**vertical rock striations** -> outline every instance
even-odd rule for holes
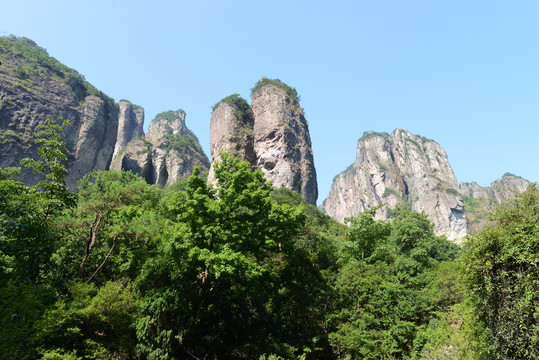
[[[236,93],[222,100],[214,106],[211,121],[210,141],[211,153],[211,165],[208,177],[208,182],[215,183],[214,172],[214,163],[220,160],[220,153],[225,152],[249,161],[253,167],[256,165],[256,156],[254,150],[254,120],[252,110],[248,103]]]
[[[254,116],[254,148],[257,158],[257,165],[262,169],[266,178],[272,181],[275,187],[285,187],[302,194],[309,203],[315,204],[318,197],[318,190],[310,136],[306,119],[300,106],[296,90],[279,81],[262,78],[252,91],[252,109]]]
[[[201,163],[204,170],[208,169],[209,163],[196,138],[185,125],[185,113],[181,111],[160,113],[150,126],[147,138],[143,134],[144,109],[122,99],[118,104],[87,82],[81,75],[49,56],[45,50],[27,38],[0,37],[0,144],[0,167],[20,166],[20,159],[27,157],[39,159],[38,148],[34,142],[39,125],[44,123],[46,119],[62,117],[70,122],[71,126],[64,130],[68,160],[66,166],[66,183],[71,190],[76,190],[78,180],[93,170],[121,169],[130,170],[144,177],[149,183],[170,184],[190,174],[195,163]],[[25,184],[32,185],[41,180],[41,176],[35,174],[29,169],[23,167],[21,178]]]
[[[252,90],[252,107],[243,99],[236,94],[226,97],[214,106],[211,122],[211,133],[210,138],[212,166],[210,172],[208,182],[214,182],[213,163],[219,160],[221,152],[227,152],[240,157],[250,162],[253,167],[260,167],[266,179],[272,181],[275,187],[285,187],[302,194],[309,203],[315,204],[318,196],[318,191],[310,137],[307,122],[300,106],[296,90],[278,80],[266,79],[262,77]]]
[[[385,203],[388,205],[378,211],[377,218],[387,219],[391,208],[408,201],[413,211],[424,211],[434,224],[434,229],[437,235],[446,235],[448,239],[458,242],[466,235],[466,219],[464,215],[464,205],[459,195],[457,181],[447,159],[444,149],[434,141],[414,135],[400,128],[391,134],[368,132],[358,141],[356,161],[346,170],[335,178],[330,193],[322,206],[328,215],[342,221],[348,216],[356,216],[365,209]]]
[[[13,37],[0,37],[0,58],[2,65],[0,69],[0,167],[20,166],[20,159],[27,157],[38,159],[38,146],[34,143],[39,124],[43,124],[47,118],[54,118],[62,117],[70,122],[71,126],[63,131],[68,153],[66,183],[70,189],[76,190],[78,180],[93,169],[105,170],[110,162],[118,128],[118,118],[113,100],[96,89],[74,70],[67,67],[48,55],[47,51],[28,39]],[[36,175],[29,169],[23,167],[21,179],[27,185],[35,184],[42,179],[40,175]]]
[[[209,162],[196,137],[185,125],[185,112],[182,110],[159,113],[151,123],[145,138],[139,137],[132,139],[112,162],[111,168],[117,170],[129,170],[145,178],[148,183],[163,186],[175,183],[180,179],[190,175],[195,165],[200,164],[203,170],[208,170]]]
[[[88,96],[82,107],[80,121],[74,123],[73,130],[79,130],[76,134],[76,143],[73,154],[73,160],[68,163],[68,171],[66,177],[66,182],[71,188],[75,188],[77,180],[81,178],[92,170],[104,170],[108,169],[116,140],[117,128],[117,118],[116,113],[112,114],[107,114],[107,109],[105,103],[101,98],[94,96]]]
[[[119,155],[119,154],[133,138],[144,136],[143,128],[144,118],[144,109],[141,107],[133,104],[126,100],[121,100],[118,104],[118,130],[113,155],[113,159]]]

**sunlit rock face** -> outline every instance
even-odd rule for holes
[[[113,159],[118,156],[120,152],[124,149],[131,140],[135,138],[144,136],[143,126],[144,122],[144,109],[141,107],[133,104],[126,100],[121,100],[118,104],[118,130],[116,140],[116,142],[113,153]]]
[[[238,97],[234,102],[230,102],[222,101],[215,107],[211,117],[210,141],[211,153],[211,165],[208,177],[208,182],[215,184],[216,180],[214,174],[214,163],[221,161],[221,154],[225,152],[248,161],[254,168],[256,164],[256,155],[254,151],[254,134],[253,130],[254,124],[254,118],[250,107],[245,100]]]
[[[37,160],[41,158],[38,152],[39,145],[35,143],[39,128],[50,118],[60,123],[62,118],[69,121],[70,126],[64,129],[62,135],[66,142],[67,160],[65,164],[67,171],[65,179],[70,190],[76,190],[78,180],[94,169],[105,170],[110,164],[118,130],[118,115],[114,101],[85,81],[81,75],[49,56],[47,51],[27,38],[0,37],[2,52],[2,63],[0,67],[0,167],[20,167],[21,159],[29,157]],[[32,185],[42,180],[42,175],[33,173],[32,169],[23,167],[20,179],[25,185]]]
[[[489,187],[483,187],[474,182],[468,183],[463,181],[459,185],[459,190],[465,204],[466,210],[466,216],[468,220],[468,227],[470,232],[480,232],[488,222],[488,218],[487,213],[493,210],[494,206],[514,198],[517,194],[523,192],[531,183],[521,177],[507,173],[503,177],[492,182]],[[539,189],[539,186],[535,186]]]
[[[305,118],[295,90],[277,80],[270,80],[270,83],[256,87],[252,94],[250,107],[244,99],[236,95],[232,95],[222,100],[214,108],[211,120],[211,134],[210,139],[212,164],[209,175],[209,183],[215,183],[213,164],[220,159],[220,154],[225,151],[250,162],[252,167],[261,169],[265,178],[271,181],[276,188],[285,187],[301,194],[310,204],[315,204],[318,197],[318,190],[310,136],[307,122]]]
[[[358,141],[356,160],[349,168],[335,178],[330,192],[322,206],[328,215],[342,221],[349,216],[355,216],[367,209],[382,204],[386,204],[377,213],[377,219],[388,219],[392,209],[399,204],[408,202],[412,210],[425,213],[434,224],[434,230],[437,235],[443,235],[455,242],[459,242],[467,235],[467,223],[464,210],[464,204],[458,191],[458,184],[447,158],[445,150],[436,142],[413,134],[403,129],[397,129],[392,134],[368,132]]]
[[[182,110],[159,113],[151,123],[145,137],[134,137],[112,161],[111,168],[115,170],[129,170],[143,177],[148,183],[163,186],[174,184],[180,179],[188,177],[192,172],[195,165],[199,165],[202,171],[209,170],[209,162],[196,137],[185,125],[186,113]]]
[[[307,123],[297,97],[290,96],[285,90],[271,84],[262,87],[252,94],[252,108],[254,116],[254,149],[257,159],[257,166],[261,168],[266,178],[272,181],[275,187],[285,187],[302,194],[309,203],[315,204],[318,197],[318,190],[311,141]]]

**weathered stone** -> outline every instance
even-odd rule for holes
[[[241,158],[250,162],[253,167],[256,165],[256,155],[254,151],[254,134],[253,130],[254,124],[254,119],[249,105],[242,99],[238,97],[234,99],[231,103],[224,101],[220,102],[214,109],[211,119],[210,144],[211,150],[211,164],[207,182],[214,184],[216,180],[214,176],[214,163],[220,161],[220,157],[221,153],[225,152]],[[235,102],[239,102],[241,106],[235,105]]]
[[[208,160],[201,148],[196,137],[185,125],[185,112],[180,110],[165,112],[157,115],[150,125],[146,138],[133,138],[112,161],[111,168],[118,170],[122,169],[131,171],[145,178],[148,183],[164,186],[176,183],[180,179],[190,175],[195,165],[200,164],[203,171],[209,168]]]
[[[120,152],[112,161],[110,169],[119,171],[121,170],[130,171],[143,177],[148,184],[155,184],[155,171],[153,166],[151,152],[152,154],[152,145],[142,138],[138,137],[139,138],[132,139]]]
[[[74,150],[74,161],[68,164],[68,172],[66,176],[66,183],[72,188],[74,188],[77,180],[81,178],[92,170],[104,170],[108,169],[117,133],[117,121],[109,122],[104,101],[100,98],[95,96],[88,96],[83,104],[79,131],[77,136],[78,140]]]
[[[185,134],[187,130],[185,123],[186,114],[182,109],[175,111],[170,111],[158,114],[154,120],[150,124],[146,138],[151,144],[156,144],[163,138],[167,136],[180,136]]]
[[[356,216],[366,209],[386,203],[377,213],[377,219],[387,219],[390,209],[404,202],[409,202],[412,210],[425,212],[434,225],[436,235],[446,235],[448,239],[458,242],[466,235],[466,220],[464,216],[464,207],[457,190],[457,181],[447,159],[444,149],[434,141],[414,135],[400,128],[391,134],[368,132],[358,141],[356,161],[345,171],[336,177],[329,195],[322,206],[328,215],[342,221],[349,216]]]
[[[134,105],[126,100],[121,100],[118,104],[119,111],[118,114],[118,130],[115,147],[114,146],[113,160],[127,144],[131,139],[144,136],[143,128],[144,118],[144,108]]]
[[[519,193],[523,192],[531,183],[523,178],[510,174],[506,174],[500,179],[498,179],[491,183],[489,187],[481,187],[475,182],[470,183],[462,182],[459,185],[459,190],[466,204],[466,216],[468,220],[468,227],[470,232],[476,233],[482,230],[484,226],[489,223],[487,214],[493,210],[494,206],[507,201],[513,198]],[[536,185],[536,186],[539,191],[539,186]]]
[[[261,168],[266,178],[272,181],[275,187],[285,187],[302,194],[309,203],[316,204],[318,192],[311,142],[307,123],[297,97],[290,96],[284,89],[272,84],[268,84],[260,88],[252,94],[252,109],[254,116],[254,149],[257,159],[257,166]]]
[[[96,91],[92,86],[84,82],[82,77],[75,72],[60,65],[55,59],[48,57],[47,52],[28,39],[10,38],[4,37],[0,39],[7,50],[12,46],[16,49],[12,54],[8,51],[3,53],[2,66],[0,66],[0,167],[20,166],[20,160],[26,157],[41,159],[37,151],[39,146],[34,143],[39,125],[44,124],[46,119],[62,117],[70,122],[71,126],[65,129],[63,134],[66,144],[68,160],[66,164],[67,174],[65,180],[70,190],[76,190],[78,180],[94,169],[108,169],[116,139],[118,120],[113,101],[105,95]],[[31,169],[22,168],[21,180],[27,185],[32,185],[43,179],[41,175],[33,173]],[[47,57],[47,62],[56,65],[65,72],[61,74],[30,57],[37,52],[43,57]],[[90,93],[100,94],[96,96],[86,96]],[[29,49],[21,52],[19,47]]]

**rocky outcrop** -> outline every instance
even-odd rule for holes
[[[78,132],[73,140],[77,139],[75,147],[72,156],[73,160],[68,162],[66,179],[66,183],[70,184],[70,188],[74,188],[74,182],[81,178],[92,170],[105,170],[108,168],[116,139],[117,127],[116,116],[107,116],[107,110],[104,102],[101,98],[94,96],[89,96],[83,104],[80,119],[80,121],[75,123],[74,129],[78,128]]]
[[[64,130],[63,136],[66,142],[68,160],[66,166],[66,183],[71,190],[76,190],[78,180],[93,170],[121,169],[130,170],[144,177],[149,183],[170,184],[190,174],[195,163],[200,163],[207,171],[209,163],[196,138],[185,126],[185,115],[183,111],[162,113],[151,123],[146,140],[143,133],[144,109],[125,100],[121,100],[118,104],[88,83],[80,74],[48,56],[47,52],[28,39],[12,37],[0,37],[0,51],[2,63],[0,67],[0,167],[19,167],[21,159],[27,157],[39,159],[38,147],[34,142],[39,125],[44,123],[46,119],[62,117],[70,122],[71,126]],[[32,185],[43,179],[29,169],[23,168],[21,179],[27,185]]]
[[[466,216],[468,220],[468,227],[470,232],[479,232],[488,222],[488,218],[487,214],[497,205],[507,201],[513,198],[519,193],[523,192],[532,183],[522,178],[513,174],[505,173],[503,177],[492,182],[489,187],[481,187],[475,182],[470,183],[462,182],[459,185],[459,190],[464,202],[466,210]],[[536,186],[539,191],[539,186]]]
[[[113,100],[100,92],[84,80],[80,74],[48,56],[47,52],[28,39],[12,37],[0,37],[0,52],[2,56],[2,66],[0,66],[0,167],[20,166],[20,159],[27,157],[39,159],[38,146],[34,143],[38,128],[46,119],[62,117],[70,122],[71,126],[64,131],[68,156],[66,182],[70,189],[75,190],[79,179],[93,169],[106,169],[110,162],[118,128],[118,118]],[[22,168],[21,180],[28,185],[34,184],[42,179],[40,175],[36,175],[30,169]]]
[[[211,153],[211,165],[208,177],[208,183],[215,183],[214,170],[214,163],[220,161],[220,154],[225,152],[246,160],[254,167],[256,166],[256,155],[254,151],[254,118],[251,108],[247,102],[236,93],[222,100],[214,107],[211,119],[210,143]]]
[[[119,155],[119,154],[132,139],[138,137],[143,137],[144,135],[143,127],[144,121],[144,109],[141,107],[133,104],[126,100],[120,100],[118,104],[118,130],[113,155],[113,159]]]
[[[278,80],[273,80],[262,77],[252,90],[252,108],[236,94],[221,100],[214,108],[211,123],[211,152],[212,164],[218,160],[221,152],[230,152],[247,160],[255,167],[261,168],[266,179],[271,181],[276,188],[285,187],[302,194],[309,203],[315,204],[318,197],[318,190],[311,143],[308,125],[299,102],[296,90]],[[212,165],[209,177],[209,182],[214,182]]]
[[[164,186],[176,183],[180,179],[190,175],[195,165],[200,164],[202,170],[208,170],[209,162],[196,137],[185,125],[185,113],[182,109],[177,111],[170,111],[158,114],[151,124],[145,138],[137,137],[130,141],[112,162],[111,169],[118,170],[129,170],[145,178],[148,183]]]
[[[255,120],[254,127],[254,148],[257,158],[257,164],[262,170],[266,178],[272,181],[275,187],[285,187],[302,194],[309,203],[315,204],[318,197],[318,190],[311,141],[307,122],[300,106],[296,92],[284,84],[280,86],[270,81],[265,85],[263,79],[255,88],[252,95],[252,108]]]
[[[444,149],[434,141],[415,135],[403,129],[398,129],[391,134],[368,132],[358,141],[356,161],[346,170],[335,178],[330,193],[322,206],[328,215],[342,221],[349,216],[356,216],[366,209],[386,203],[377,213],[377,219],[387,219],[393,207],[408,201],[413,211],[425,212],[434,225],[436,235],[446,235],[448,239],[458,242],[466,235],[467,228],[463,202],[460,198],[457,181],[448,161]]]

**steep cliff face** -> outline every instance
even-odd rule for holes
[[[211,120],[211,133],[210,137],[212,166],[209,175],[209,182],[214,182],[213,171],[213,162],[220,160],[220,152],[227,152],[240,157],[250,162],[254,168],[261,168],[266,179],[271,180],[276,188],[285,187],[302,194],[309,203],[315,204],[318,197],[318,190],[311,143],[308,125],[299,102],[296,90],[278,80],[261,78],[252,90],[252,106],[248,105],[246,101],[235,94],[223,99],[215,105]]]
[[[250,162],[253,167],[256,165],[256,155],[254,151],[254,118],[251,108],[247,102],[236,94],[235,94],[221,100],[214,108],[211,118],[210,144],[211,150],[211,165],[208,177],[208,182],[215,183],[214,172],[214,163],[220,160],[220,153],[225,152],[237,156]]]
[[[94,96],[89,96],[83,104],[80,119],[80,121],[74,123],[73,130],[79,130],[67,137],[68,143],[76,141],[72,162],[68,162],[66,180],[67,185],[71,184],[70,188],[74,188],[76,181],[88,173],[92,170],[105,170],[108,168],[116,139],[117,127],[117,118],[115,114],[111,116],[107,116],[107,109],[105,103],[101,98]]]
[[[0,120],[0,167],[20,166],[20,159],[27,157],[38,159],[37,147],[34,143],[38,125],[43,124],[46,119],[61,117],[70,121],[71,125],[64,133],[67,145],[68,155],[66,183],[72,189],[76,189],[77,180],[93,169],[106,169],[111,159],[118,127],[118,118],[113,100],[97,90],[79,74],[48,55],[46,51],[29,39],[12,37],[0,37]],[[23,168],[21,179],[28,185],[34,184],[41,180],[40,176],[34,174],[28,169]]]
[[[144,109],[141,107],[133,104],[126,100],[120,100],[118,104],[118,130],[113,154],[113,158],[119,155],[120,151],[134,138],[144,136],[143,126],[144,122]]]
[[[410,133],[400,128],[391,134],[368,132],[358,141],[356,161],[346,170],[335,178],[330,193],[322,206],[327,214],[341,221],[348,216],[356,216],[366,209],[384,203],[388,204],[376,213],[379,219],[387,219],[391,209],[402,202],[409,202],[412,209],[416,211],[424,211],[433,222],[436,235],[446,235],[448,239],[458,242],[466,235],[466,220],[464,212],[464,205],[458,193],[458,185],[443,148],[433,141]]]
[[[122,169],[131,171],[145,178],[148,183],[164,186],[176,183],[180,179],[190,175],[195,165],[200,164],[202,170],[208,170],[209,162],[196,137],[185,125],[186,113],[182,110],[159,113],[151,123],[145,138],[138,137],[131,140],[113,160],[110,169],[118,170]]]
[[[252,109],[254,116],[254,148],[257,158],[257,166],[261,168],[266,178],[272,181],[275,187],[285,187],[302,194],[309,203],[315,204],[318,197],[318,190],[310,136],[307,122],[299,103],[296,91],[277,80],[262,79],[255,87],[252,94]]]
[[[532,183],[522,178],[512,174],[506,173],[503,177],[492,182],[489,187],[481,187],[475,182],[470,183],[462,182],[459,185],[459,190],[464,202],[466,210],[466,216],[469,223],[468,227],[470,232],[479,232],[488,222],[487,213],[491,211],[495,205],[502,203],[513,198],[517,194],[523,192]]]

